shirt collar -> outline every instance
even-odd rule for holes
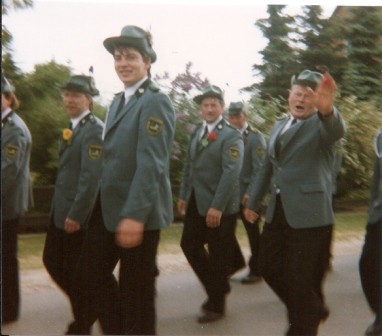
[[[88,109],[81,113],[78,117],[72,118],[71,119],[72,125],[72,129],[76,129],[74,128],[79,124],[81,120],[89,114],[90,114],[90,110]]]
[[[239,130],[242,135],[248,127],[249,126],[247,122],[246,121],[243,127],[244,128],[239,129]]]
[[[131,86],[127,87],[124,92],[125,96],[125,101],[127,102],[131,96],[135,94],[136,90],[148,79],[148,76],[146,76]]]
[[[207,123],[205,120],[204,123],[203,128],[204,128],[206,124],[208,128],[208,130],[210,133],[223,118],[224,117],[220,116],[212,123]]]
[[[3,121],[12,111],[12,109],[8,107],[4,109],[1,114],[2,118]]]

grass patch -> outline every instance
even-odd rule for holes
[[[20,268],[24,270],[43,268],[42,259],[42,253],[45,240],[45,233],[40,234],[23,234],[19,235],[18,244],[19,242],[19,250],[18,254],[20,263]],[[344,241],[361,237],[365,234],[365,226],[367,219],[367,212],[362,212],[356,213],[350,212],[345,213],[336,213],[335,238],[336,241]],[[183,227],[181,223],[176,223],[161,232],[161,240],[158,253],[169,254],[181,253],[180,245],[179,247]],[[248,246],[248,241],[245,229],[240,220],[237,224],[236,235],[241,246]]]
[[[23,234],[19,235],[18,240],[18,253],[20,268],[24,270],[27,269],[35,269],[43,267],[42,259],[42,255],[45,239],[46,233],[35,233],[33,234]]]

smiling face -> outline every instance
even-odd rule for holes
[[[143,78],[148,75],[148,71],[150,67],[151,63],[149,57],[144,57],[140,52],[133,48],[129,47],[119,47],[114,50],[114,62],[115,70],[120,80],[124,83],[125,87],[128,87],[133,85]]]
[[[299,85],[293,85],[290,92],[288,100],[289,106],[290,111],[294,118],[299,119],[305,119],[307,118],[316,112],[316,109],[313,102],[313,91],[308,87],[303,86]]]
[[[200,112],[202,113],[203,117],[208,124],[212,123],[215,121],[223,114],[224,110],[224,105],[220,99],[211,97],[206,97],[201,101],[200,108]]]

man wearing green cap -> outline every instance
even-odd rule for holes
[[[254,182],[245,212],[246,219],[253,222],[257,218],[262,199],[269,190],[271,194],[267,208],[264,227],[261,238],[260,261],[262,276],[287,307],[289,322],[288,335],[317,335],[320,322],[325,320],[329,314],[322,291],[322,286],[329,259],[334,216],[331,201],[332,193],[331,169],[333,162],[336,141],[345,135],[345,125],[339,112],[333,105],[336,89],[335,83],[328,73],[323,74],[309,70],[305,70],[292,78],[292,85],[289,96],[290,115],[277,121],[272,129],[264,163]]]
[[[17,253],[17,235],[20,218],[33,204],[32,192],[29,169],[32,141],[30,131],[24,122],[15,111],[19,105],[14,89],[6,78],[2,75],[1,91],[2,95],[1,102],[2,123],[1,140],[1,193],[2,223],[1,227],[2,243],[1,253],[2,263],[2,282],[1,286],[2,292],[2,323],[9,323],[17,320],[20,312],[20,300],[19,275]]]
[[[90,213],[95,200],[97,187],[101,168],[103,122],[92,114],[93,97],[99,94],[92,77],[81,75],[75,75],[70,78],[64,88],[63,100],[64,106],[70,118],[70,127],[63,130],[59,147],[59,161],[54,193],[51,208],[51,218],[46,237],[43,258],[44,265],[53,279],[69,298],[73,312],[77,311],[75,290],[77,286],[74,279],[77,265],[81,251]]]
[[[251,254],[248,265],[249,267],[249,273],[240,281],[244,284],[251,284],[261,281],[261,275],[259,263],[260,230],[258,218],[255,223],[251,223],[246,220],[243,214],[243,210],[245,207],[251,187],[250,182],[253,181],[261,166],[265,155],[266,143],[263,134],[256,129],[250,127],[247,121],[247,113],[243,102],[233,102],[229,105],[228,112],[228,116],[229,122],[239,130],[243,137],[245,151],[244,152],[244,159],[242,169],[240,175],[240,198],[241,202],[240,211],[240,216],[245,227],[249,241]]]
[[[172,194],[169,176],[169,166],[175,126],[175,113],[170,100],[150,78],[151,65],[156,59],[156,54],[152,48],[151,34],[135,26],[124,26],[120,36],[107,38],[104,42],[105,48],[113,55],[115,70],[125,89],[116,95],[108,111],[104,133],[104,144],[103,165],[97,199],[95,204],[78,270],[79,284],[79,311],[76,320],[72,326],[71,333],[88,333],[92,324],[99,318],[105,334],[119,334],[152,335],[156,333],[155,287],[156,267],[156,258],[161,229],[167,227],[173,220]],[[118,261],[120,266],[118,284],[113,273]]]
[[[187,259],[203,286],[207,294],[207,299],[202,305],[202,313],[198,318],[199,323],[211,322],[222,318],[225,313],[225,299],[230,290],[229,279],[232,269],[232,262],[235,256],[236,239],[235,237],[236,215],[239,209],[239,176],[243,159],[243,141],[240,133],[223,119],[224,105],[223,91],[216,86],[207,86],[201,95],[195,96],[194,101],[199,105],[204,122],[197,126],[191,137],[184,169],[178,204],[178,212],[184,216],[184,227],[181,240],[181,247]],[[204,245],[208,244],[208,253]]]

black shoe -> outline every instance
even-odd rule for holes
[[[262,280],[261,276],[256,275],[252,273],[249,273],[249,274],[242,278],[241,281],[242,284],[251,284],[259,282]]]
[[[209,298],[205,300],[201,306],[201,308],[202,312],[213,311],[214,307],[214,306],[212,302]]]
[[[380,323],[374,322],[367,328],[365,332],[365,336],[382,336],[382,325]]]
[[[17,321],[18,320],[18,316],[14,317],[3,317],[1,323],[3,325],[9,324]]]
[[[222,311],[221,313],[212,311],[205,310],[202,315],[199,316],[197,320],[198,322],[202,324],[205,323],[213,322],[223,318],[224,317],[224,313]]]
[[[65,333],[65,335],[90,335],[91,333],[91,332],[90,328],[85,330],[79,330],[79,329],[76,322],[74,321],[68,325],[67,330]]]

